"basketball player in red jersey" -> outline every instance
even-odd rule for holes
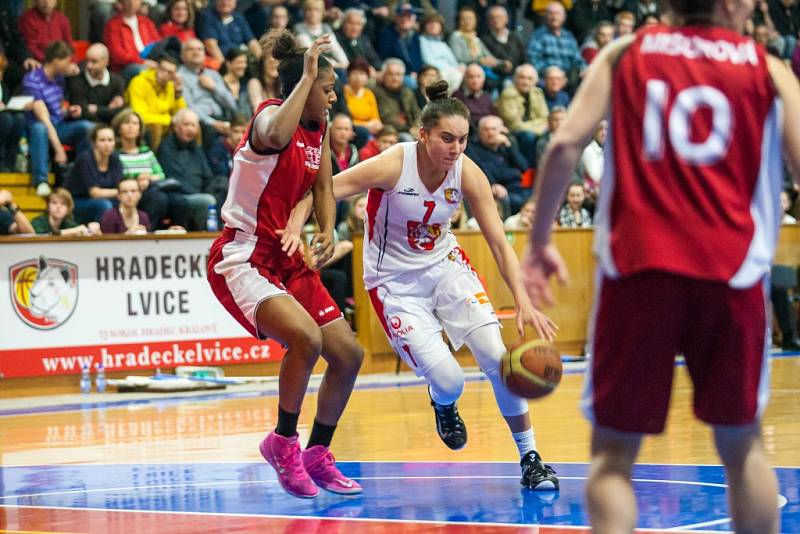
[[[731,517],[736,532],[774,533],[778,528],[776,476],[766,461],[759,423],[768,397],[769,370],[765,288],[777,239],[780,211],[778,204],[784,152],[792,168],[800,169],[800,87],[789,69],[741,34],[754,6],[752,0],[670,0],[676,27],[649,27],[612,43],[594,60],[563,124],[551,142],[539,175],[538,207],[523,271],[533,302],[553,302],[548,279],[553,274],[562,283],[568,278],[564,262],[550,241],[550,226],[580,152],[601,119],[610,116],[605,169],[597,209],[595,251],[598,256],[598,292],[590,331],[591,357],[583,403],[586,416],[593,422],[592,463],[587,488],[589,510],[595,533],[633,532],[638,517],[630,475],[644,434],[664,431],[676,353],[682,353],[694,385],[694,413],[713,427],[715,444],[726,469]]]
[[[323,264],[332,254],[335,205],[332,193],[327,114],[335,100],[333,68],[321,54],[330,43],[330,36],[321,36],[305,51],[298,49],[291,33],[278,31],[270,34],[264,50],[280,60],[279,71],[283,100],[267,100],[260,105],[234,157],[228,196],[221,213],[226,226],[209,253],[208,279],[218,300],[253,336],[278,340],[287,348],[279,374],[279,409],[277,427],[260,443],[261,454],[276,470],[281,487],[294,496],[310,498],[318,494],[317,486],[338,494],[361,493],[361,485],[341,474],[328,448],[338,421],[349,398],[364,354],[337,306],[320,281],[318,273],[307,266],[299,249],[302,221],[291,212],[311,190],[320,231],[311,241],[315,267]],[[319,390],[317,411],[309,442],[302,454],[295,429],[311,372],[321,353],[329,364]]]
[[[523,486],[536,490],[557,490],[559,482],[553,469],[544,464],[538,452],[526,400],[511,394],[502,382],[500,364],[505,351],[499,323],[481,281],[450,229],[450,218],[464,197],[478,222],[501,273],[515,299],[518,331],[522,337],[525,323],[534,327],[541,337],[552,340],[556,327],[549,318],[533,307],[521,281],[518,258],[505,237],[487,179],[479,167],[464,154],[469,128],[469,111],[459,100],[448,97],[448,82],[437,81],[425,90],[430,100],[421,114],[420,141],[400,144],[335,176],[333,183],[335,197],[342,199],[369,190],[364,249],[364,280],[374,308],[395,351],[417,375],[426,379],[440,439],[453,450],[465,447],[468,433],[455,405],[464,388],[464,373],[440,334],[444,329],[453,347],[466,344],[491,383],[497,403],[519,451]]]

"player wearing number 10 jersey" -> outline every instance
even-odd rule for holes
[[[585,382],[584,411],[594,425],[592,443],[593,460],[587,490],[593,532],[631,532],[636,525],[636,505],[629,477],[644,433],[660,433],[664,428],[670,397],[675,355],[683,353],[694,388],[694,413],[713,427],[716,446],[726,468],[731,514],[736,532],[772,533],[778,531],[776,478],[765,458],[759,423],[768,395],[769,371],[765,288],[777,240],[784,154],[795,169],[800,167],[800,87],[789,69],[741,33],[753,9],[753,0],[670,0],[677,26],[648,28],[606,47],[588,71],[567,118],[547,149],[539,176],[539,202],[524,270],[533,303],[552,300],[547,278],[554,273],[563,282],[567,273],[558,251],[549,243],[550,225],[578,152],[601,119],[610,115],[604,174],[598,205],[595,240],[599,277],[591,333],[592,359]]]
[[[463,154],[469,129],[469,111],[460,101],[447,97],[447,82],[439,81],[426,89],[430,101],[421,114],[420,141],[398,145],[333,177],[334,197],[345,198],[369,189],[364,249],[364,280],[375,310],[396,353],[428,383],[438,434],[450,449],[461,449],[467,442],[467,431],[455,405],[464,388],[464,374],[441,335],[443,328],[453,346],[467,345],[492,384],[497,403],[512,433],[521,456],[522,484],[534,490],[558,490],[558,481],[553,470],[544,464],[537,451],[526,401],[510,393],[501,381],[500,362],[505,350],[496,317],[483,286],[450,230],[449,218],[464,196],[473,212],[516,302],[517,326],[522,335],[524,322],[535,327],[541,336],[552,340],[555,325],[532,305],[522,285],[517,257],[505,238],[486,176]]]

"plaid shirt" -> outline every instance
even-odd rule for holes
[[[579,51],[577,43],[572,33],[565,29],[561,29],[560,35],[555,35],[545,24],[535,29],[531,36],[527,49],[528,61],[534,65],[542,76],[545,68],[554,65],[558,66],[568,75],[574,69],[581,70],[586,68],[586,64]]]
[[[578,222],[574,212],[568,205],[564,205],[559,212],[559,217],[558,221],[560,226],[566,228],[588,228],[592,226],[591,214],[584,208],[580,208],[581,222]]]

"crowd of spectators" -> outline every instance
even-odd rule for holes
[[[205,230],[210,207],[220,212],[236,146],[240,143],[252,113],[263,100],[280,97],[277,64],[261,40],[270,29],[290,29],[306,45],[325,32],[334,37],[326,53],[338,73],[337,102],[330,118],[332,167],[337,173],[400,142],[416,139],[420,112],[427,101],[424,88],[439,77],[448,81],[453,95],[465,103],[472,113],[471,138],[467,152],[486,173],[500,213],[511,228],[526,227],[534,204],[532,197],[535,170],[553,132],[559,127],[588,64],[612,40],[649,24],[668,23],[659,2],[636,0],[458,0],[452,6],[436,0],[193,0],[91,0],[89,40],[75,59],[76,38],[67,16],[56,8],[57,0],[37,0],[23,13],[7,2],[0,6],[0,172],[29,170],[36,193],[47,200],[47,212],[33,221],[36,232],[90,235],[113,229],[133,233],[163,229]],[[555,224],[568,227],[589,227],[601,182],[607,124],[601,125],[585,150]],[[757,42],[800,69],[800,8],[795,0],[759,0],[749,30]],[[30,224],[22,223],[9,192],[1,194],[0,231],[30,232]],[[795,221],[797,192],[786,181],[785,222]],[[344,201],[337,211],[339,223],[345,222],[353,203]],[[8,105],[14,95],[26,96],[13,106]],[[28,146],[29,156],[20,153],[20,146]],[[55,171],[56,188],[47,178]],[[470,219],[467,205],[462,218]]]

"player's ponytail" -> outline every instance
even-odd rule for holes
[[[678,17],[680,25],[699,24],[707,25],[711,23],[713,13],[717,0],[667,0],[670,10]]]
[[[436,126],[441,118],[455,115],[464,117],[468,122],[470,119],[470,114],[469,110],[463,102],[449,96],[449,86],[446,80],[438,80],[428,85],[425,89],[425,93],[429,100],[421,114],[420,121],[424,129],[429,131]]]
[[[271,54],[279,62],[278,71],[282,97],[286,98],[293,90],[302,77],[304,70],[304,54],[306,49],[299,46],[294,35],[290,31],[273,29],[260,40],[263,52]],[[318,71],[332,69],[330,62],[321,54],[318,60]]]

